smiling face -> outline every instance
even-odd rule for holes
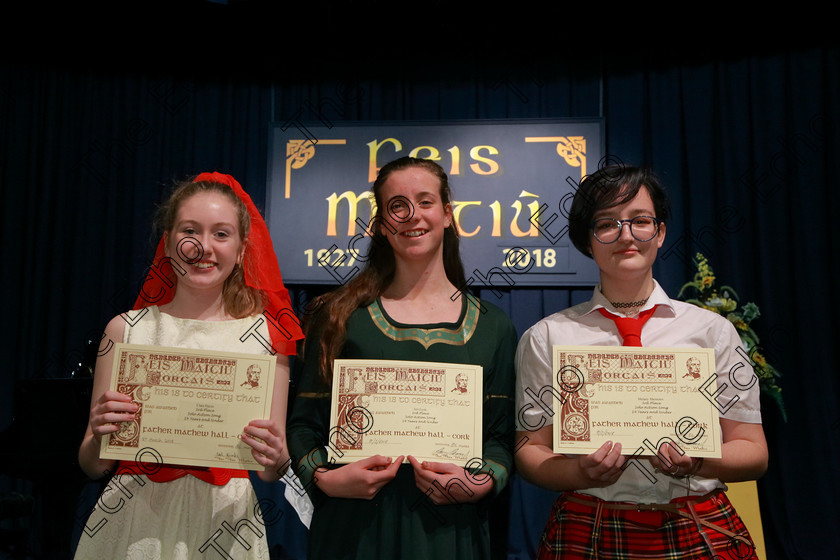
[[[437,258],[442,259],[444,231],[452,224],[452,212],[451,205],[442,201],[441,194],[441,183],[438,177],[422,167],[409,167],[392,172],[382,186],[381,197],[384,204],[381,214],[389,227],[380,226],[394,251],[397,261],[419,261]]]
[[[241,264],[244,253],[244,245],[240,236],[239,215],[232,201],[220,192],[210,191],[201,191],[182,201],[178,208],[172,228],[166,235],[166,254],[175,260],[188,272],[184,275],[176,274],[179,287],[184,285],[197,289],[221,289],[225,281],[234,269],[235,265]]]
[[[628,224],[624,224],[619,237],[615,242],[607,244],[599,242],[590,231],[589,241],[592,256],[601,271],[601,275],[617,280],[630,280],[637,279],[641,276],[652,277],[652,267],[658,251],[665,239],[665,224],[662,223],[656,236],[649,241],[641,242],[633,237]],[[623,220],[643,216],[658,217],[652,200],[647,188],[642,186],[633,199],[623,204],[595,212],[593,219],[608,218]]]

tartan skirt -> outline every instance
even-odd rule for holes
[[[755,547],[744,524],[722,490],[703,496],[677,499],[668,504],[637,504],[604,501],[591,496],[572,492],[563,493],[556,501],[540,542],[537,558],[541,560],[623,560],[634,559],[657,560],[756,560]]]

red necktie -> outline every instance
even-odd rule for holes
[[[643,324],[652,316],[656,306],[647,310],[640,312],[637,317],[629,318],[616,316],[603,308],[598,308],[602,315],[614,321],[623,340],[623,346],[642,346],[640,337]]]

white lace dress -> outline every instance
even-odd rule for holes
[[[230,558],[238,560],[269,559],[266,532],[255,493],[248,478],[233,478],[223,486],[209,484],[190,475],[165,483],[155,483],[142,474],[134,476],[126,474],[113,478],[100,497],[83,530],[75,558],[88,560],[147,559],[185,560],[189,559]],[[140,317],[140,312],[130,312],[131,323],[126,324],[124,342],[128,343],[261,354],[267,353],[262,343],[253,335],[240,340],[260,318],[256,317],[216,322],[177,318],[160,312],[157,307],[151,307]],[[268,333],[264,322],[260,333],[268,341]]]

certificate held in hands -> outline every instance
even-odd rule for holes
[[[150,449],[167,464],[251,470],[264,469],[253,458],[250,447],[239,438],[244,428],[251,420],[270,417],[276,358],[269,355],[245,354],[118,343],[114,348],[115,354],[110,389],[130,396],[139,409],[133,421],[121,423],[120,430],[102,438],[100,458],[135,461],[141,451]]]
[[[691,457],[721,458],[721,441],[718,409],[707,395],[713,395],[717,386],[707,393],[709,383],[714,383],[715,363],[713,350],[704,348],[672,348],[593,346],[553,346],[554,377],[553,382],[554,404],[553,429],[555,453],[590,454],[607,441],[622,443],[622,454],[655,455],[659,442],[669,438]]]
[[[481,459],[482,441],[483,367],[476,365],[386,360],[335,360],[334,367],[328,454],[330,461],[346,463],[378,454],[391,457],[412,455],[420,461],[452,463],[462,466]]]

